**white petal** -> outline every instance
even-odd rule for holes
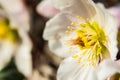
[[[1,42],[0,45],[0,70],[4,68],[11,59],[13,55],[15,50],[16,50],[16,45],[4,42]]]
[[[43,38],[46,40],[48,40],[48,43],[51,51],[61,56],[65,56],[64,57],[68,55],[70,53],[68,53],[68,49],[66,48],[64,46],[65,42],[64,44],[64,40],[63,42],[62,39],[65,35],[66,37],[65,32],[67,28],[67,27],[71,22],[69,18],[71,17],[65,13],[61,13],[57,15],[54,17],[54,18],[47,22],[46,27],[44,31]],[[65,50],[67,49],[67,51]],[[65,53],[66,51],[67,53]]]
[[[43,36],[44,39],[47,40],[55,38],[59,38],[62,36],[60,34],[66,35],[64,34],[66,29],[67,29],[67,27],[71,22],[69,18],[67,17],[70,16],[65,13],[61,13],[57,15],[53,18],[49,20],[46,24],[46,25]]]
[[[58,14],[47,22],[43,37],[47,40],[50,39],[50,38],[52,34],[52,37],[57,35],[60,31],[63,31],[64,32],[67,26],[70,25],[70,22],[76,20],[74,19],[78,16],[80,16],[84,18],[88,18],[92,17],[96,15],[96,9],[95,4],[91,1],[93,0],[53,0],[53,4],[54,2],[56,6],[60,7],[64,6],[68,6],[70,7],[65,7],[65,9],[61,11],[62,12]]]
[[[18,70],[27,77],[30,77],[32,73],[32,63],[31,54],[32,44],[27,34],[28,33],[26,33],[22,31],[19,32],[19,33],[22,40],[22,42],[18,48],[18,49],[15,56],[15,60]]]
[[[76,54],[77,53],[81,53],[82,52],[79,48],[78,46],[71,46],[68,44],[66,44],[66,42],[68,39],[66,41],[65,37],[66,38],[66,35],[64,38],[64,35],[62,38],[58,39],[53,39],[49,40],[49,44],[48,42],[50,50],[56,54],[61,57],[68,57]]]
[[[57,80],[97,80],[96,77],[96,72],[94,67],[89,67],[85,66],[87,67],[82,67],[81,64],[78,64],[76,59],[74,59],[70,57],[66,59],[65,59],[61,64],[58,70],[57,76]]]
[[[5,9],[9,12],[16,12],[20,11],[23,7],[23,5],[24,5],[22,0],[8,0],[10,1],[4,0],[0,0],[0,3],[4,9]],[[18,7],[18,5],[19,5],[19,6]],[[9,7],[8,8],[8,6],[9,6]]]
[[[117,20],[110,18],[112,19],[108,18],[108,24],[105,26],[107,26],[106,31],[105,29],[108,39],[108,48],[110,52],[111,56],[112,59],[115,60],[117,55],[118,50],[117,45],[117,33],[118,27],[117,29],[118,25],[116,21]],[[111,24],[110,25],[110,23],[111,23]]]
[[[29,22],[30,18],[28,10],[27,10],[25,5],[23,1],[24,0],[0,0],[0,4],[7,13],[9,15],[10,23],[13,27],[18,27],[22,28],[27,31],[28,31],[30,27],[29,23],[30,24]]]
[[[118,26],[118,22],[115,18],[115,16],[114,18],[111,14],[110,15],[102,4],[98,4],[97,7],[98,8],[96,16],[92,19],[94,19],[98,21],[101,28],[102,27],[103,28],[107,38],[107,45],[106,45],[110,53],[112,59],[115,60],[116,59],[117,51],[118,53],[117,44],[117,34]]]
[[[119,22],[119,29],[120,27],[120,4],[116,5],[118,6],[111,7],[107,9],[108,11],[109,12],[117,18]]]
[[[78,16],[78,15],[83,17],[84,18],[88,18],[93,17],[96,13],[96,12],[93,1],[91,0],[52,0],[54,4],[56,7],[57,8],[61,10],[65,10],[63,11],[74,14]]]
[[[69,48],[65,46],[61,43],[64,43],[59,40],[56,40],[52,39],[54,40],[49,40],[49,44],[48,42],[50,50],[56,54],[57,55],[61,57],[66,57],[70,56],[70,53],[67,52],[69,52]]]
[[[71,55],[70,52],[70,51],[69,47],[66,47],[65,42],[64,40],[63,42],[63,38],[66,36],[65,31],[67,30],[67,26],[70,25],[72,19],[73,20],[75,19],[71,17],[74,15],[69,15],[66,13],[61,13],[57,15],[49,21],[47,22],[46,27],[44,31],[43,38],[46,40],[48,40],[48,43],[51,51],[58,55],[62,57],[66,57]]]
[[[120,73],[120,63],[116,61],[109,60],[105,60],[100,64],[98,72],[98,80],[105,80],[109,77],[118,72]]]

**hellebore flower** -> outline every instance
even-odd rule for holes
[[[116,59],[117,51],[118,51],[117,46],[117,31],[118,23],[116,19],[105,10],[103,5],[99,4],[98,5],[94,4],[92,0],[63,0],[65,1],[59,0],[53,0],[54,5],[58,10],[59,8],[60,12],[47,22],[46,27],[44,31],[44,35],[43,36],[45,40],[48,40],[48,43],[51,51],[52,51],[58,55],[63,57],[67,57],[67,59],[61,63],[60,67],[58,70],[58,74],[57,79],[60,80],[97,80],[98,76],[97,78],[96,69],[98,65],[105,59],[112,58],[110,59],[114,60]]]
[[[15,62],[17,67],[19,71],[27,77],[30,77],[32,73],[32,65],[31,54],[32,44],[28,36],[27,32],[21,29],[17,29],[19,30],[11,28],[11,26],[7,23],[6,22],[4,19],[0,19],[0,70],[2,70],[7,64],[11,59],[14,55]]]
[[[117,46],[117,39],[116,41],[117,35],[117,28],[118,24],[116,19],[112,16],[106,12],[103,6],[104,5],[96,5],[91,1],[93,0],[70,0],[72,1],[65,0],[63,1],[53,0],[54,4],[55,7],[62,11],[48,21],[46,24],[45,30],[44,31],[43,38],[46,40],[48,40],[48,45],[49,43],[50,50],[59,55],[65,57],[71,56],[70,51],[70,50],[69,46],[65,44],[65,38],[67,38],[69,39],[68,36],[66,37],[66,32],[68,32],[70,33],[69,37],[72,34],[73,39],[70,40],[72,40],[76,38],[79,34],[80,33],[78,28],[82,26],[82,25],[85,26],[86,33],[82,35],[89,34],[86,36],[92,35],[93,37],[95,31],[99,33],[95,33],[97,35],[101,36],[102,42],[101,40],[97,40],[104,46],[108,49],[108,53],[110,53],[112,59],[115,59],[118,50],[116,44]],[[74,28],[74,31],[71,31],[71,32],[66,28]],[[92,30],[91,26],[92,26],[98,29],[95,30]],[[74,36],[74,33],[78,33],[76,34]],[[103,36],[100,35],[102,34]],[[79,50],[81,51],[80,48]],[[86,38],[85,36],[84,38]],[[82,19],[84,20],[81,20]],[[89,29],[86,29],[87,28]]]

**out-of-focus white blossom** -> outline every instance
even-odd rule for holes
[[[15,62],[18,69],[21,73],[27,77],[30,77],[32,74],[32,62],[31,53],[32,47],[32,43],[28,35],[27,31],[22,28],[16,28],[10,27],[12,26],[8,23],[7,23],[5,19],[6,18],[5,14],[4,17],[2,13],[2,16],[0,13],[0,70],[1,70],[8,64],[11,59],[12,58],[14,57]]]

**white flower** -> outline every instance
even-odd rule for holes
[[[80,16],[85,20],[89,19],[91,23],[94,21],[102,28],[105,33],[107,41],[106,46],[107,47],[112,59],[115,59],[118,50],[117,49],[117,43],[116,39],[117,35],[117,28],[118,24],[115,18],[106,12],[106,11],[103,6],[103,5],[100,4],[96,5],[91,1],[93,0],[63,0],[65,1],[59,0],[53,0],[54,4],[55,7],[56,5],[56,8],[61,10],[60,13],[59,13],[47,22],[46,27],[44,31],[44,32],[43,36],[45,40],[48,40],[48,43],[51,50],[52,51],[57,54],[64,57],[70,56],[69,52],[69,48],[66,48],[65,42],[62,40],[66,37],[65,32],[67,30],[67,26],[71,25],[69,24],[75,21],[78,24],[82,23],[83,21],[78,20],[77,16]]]
[[[0,20],[0,70],[1,70],[8,64],[12,57],[14,57],[16,65],[19,71],[27,77],[30,77],[32,73],[32,63],[31,54],[32,44],[28,36],[27,32],[21,29],[16,30],[16,29],[11,28],[10,25],[7,24],[4,20]]]
[[[52,51],[57,54],[63,57],[67,57],[64,62],[63,61],[58,71],[58,80],[97,80],[97,75],[99,64],[107,58],[112,58],[110,59],[114,60],[116,59],[117,51],[118,51],[117,46],[117,39],[116,41],[117,34],[117,30],[118,24],[115,18],[108,13],[107,12],[102,4],[95,5],[92,1],[93,0],[53,0],[54,5],[57,9],[61,10],[60,13],[59,13],[47,22],[43,37],[44,37],[45,40],[48,40],[48,43],[51,50]]]

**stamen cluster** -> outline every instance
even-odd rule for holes
[[[94,66],[98,64],[101,60],[102,62],[102,60],[107,48],[106,47],[105,45],[107,40],[106,37],[104,30],[102,29],[96,21],[92,21],[87,19],[88,20],[85,20],[79,16],[78,15],[78,19],[81,21],[77,22],[72,22],[70,26],[68,26],[68,30],[66,31],[66,35],[69,36],[72,34],[70,33],[75,33],[77,37],[73,39],[68,40],[66,41],[70,44],[71,48],[73,46],[78,46],[81,51],[82,49],[82,53],[79,53],[79,52],[74,55],[73,54],[73,58],[78,59],[78,63],[82,63],[82,66],[86,65],[90,65]],[[78,23],[81,22],[83,23]]]

